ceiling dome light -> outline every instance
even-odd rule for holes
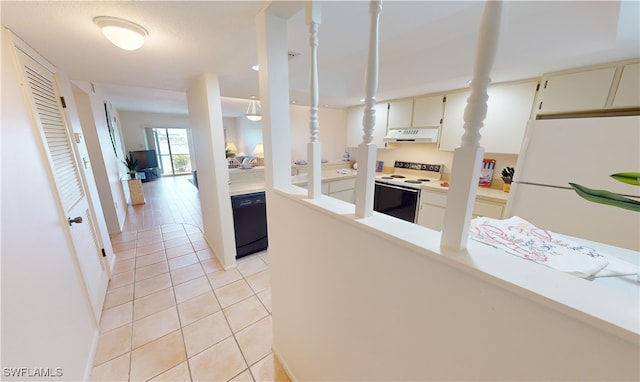
[[[104,16],[100,16],[93,19],[94,23],[99,26],[107,39],[112,43],[122,49],[127,50],[138,50],[144,43],[144,38],[148,35],[148,31],[141,26],[130,21],[114,17]]]

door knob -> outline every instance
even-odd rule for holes
[[[69,226],[70,226],[74,223],[82,223],[83,221],[82,217],[78,216],[73,219],[69,218],[68,219]]]

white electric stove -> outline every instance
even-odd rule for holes
[[[396,161],[394,164],[394,172],[390,174],[382,174],[375,177],[374,210],[409,222],[415,223],[417,218],[417,209],[419,201],[420,189],[423,183],[441,180],[443,165],[426,164],[420,163]]]
[[[384,183],[399,186],[403,186],[411,188],[419,189],[423,183],[429,182],[440,181],[442,177],[443,165],[439,164],[429,164],[410,162],[396,161],[394,164],[394,171],[395,172],[377,175],[375,179],[377,183]]]

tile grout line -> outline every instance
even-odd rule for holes
[[[251,366],[255,365],[259,360],[250,365],[246,358],[246,357],[237,339],[236,334],[231,327],[230,323],[225,313],[221,303],[209,278],[207,271],[206,273],[202,264],[202,261],[198,255],[196,250],[196,258],[198,259],[198,263],[204,274],[204,276],[220,308],[220,312],[224,318],[231,333],[231,335],[201,350],[193,355],[194,356],[198,355],[223,341],[229,337],[233,337],[236,344],[242,356],[247,367],[240,372],[236,375],[232,377],[232,379],[245,372],[245,371],[249,371],[252,378],[255,381],[253,374],[250,369]],[[257,294],[255,291],[247,281],[243,274],[239,270],[238,272],[241,277],[247,284],[251,290],[253,296],[255,296],[268,313],[267,317],[270,316],[270,312],[268,310],[257,296]],[[183,340],[183,344],[185,347],[185,354],[186,352],[186,342],[184,338],[184,333],[182,330],[185,327],[182,325],[182,321],[179,315],[180,323]],[[191,357],[187,356],[187,364],[191,375],[191,369],[190,364],[188,361]],[[236,304],[246,300],[252,296],[247,297],[229,306],[232,306]],[[206,292],[196,296],[184,301],[186,301],[195,298],[203,294],[208,293]],[[238,332],[247,328],[254,323],[251,324],[237,331]],[[207,246],[207,249],[211,250],[211,248]],[[175,297],[175,288],[174,290],[174,299]],[[192,246],[195,252],[195,247]],[[184,282],[192,281],[188,280]],[[261,361],[264,357],[260,359]],[[232,284],[230,283],[225,285]],[[261,259],[261,261],[265,261]],[[190,325],[194,323],[188,324]],[[176,303],[177,305],[177,298]],[[190,243],[193,244],[193,242]],[[193,323],[198,321],[198,320]]]
[[[190,379],[192,379],[191,372],[190,368],[188,364],[188,360],[184,338],[182,321],[179,314],[173,281],[170,268],[167,272],[171,281],[171,286],[167,289],[171,289],[174,299],[175,304],[174,307],[178,316],[179,325],[180,325],[181,336],[183,340],[183,345],[185,348],[185,362],[187,362],[187,366],[190,374]],[[168,259],[166,256],[166,248],[164,248],[164,240],[162,230],[163,225],[159,225],[161,226],[157,226],[160,230],[161,241],[163,245],[163,250],[165,253],[165,260],[168,264]],[[134,317],[132,317],[131,346],[130,354],[136,349],[133,349],[133,327]],[[176,331],[171,332],[166,334],[144,344],[139,346],[139,348],[147,344],[172,333]],[[130,361],[129,378],[131,378],[131,372],[132,360],[130,356]],[[151,377],[154,378],[158,376],[171,369],[164,370],[158,374]],[[134,294],[135,292],[135,271],[138,268],[135,268],[134,273]],[[158,292],[160,292],[156,291],[148,295],[142,296],[140,298],[146,297]],[[146,316],[140,318],[140,320],[150,316],[156,313],[153,313]],[[151,231],[153,229],[147,229],[141,232]],[[150,264],[145,266],[156,264],[161,262]],[[152,243],[147,243],[144,245],[149,245]],[[136,248],[136,258],[137,256],[137,246]],[[134,306],[135,304],[135,297],[134,299]],[[160,291],[164,290],[166,289],[162,289]]]
[[[112,358],[104,362],[99,365],[94,365],[94,367],[103,365],[116,359],[128,353],[129,353],[128,372],[129,380],[131,373],[131,362],[133,335],[133,317],[135,294],[136,261],[137,255],[137,250],[138,232],[136,229],[136,236],[134,240],[135,244],[133,249],[135,254],[131,260],[133,260],[133,292],[131,302],[132,306],[131,313],[131,326],[129,334],[130,342],[129,348],[128,352],[122,354],[116,355]],[[125,302],[125,303],[117,305],[108,309],[114,308],[114,307],[126,304],[129,302]],[[114,330],[126,325],[127,324],[110,329]],[[100,329],[101,334],[103,334],[101,328]],[[125,273],[124,271],[119,273]],[[105,310],[103,307],[103,312]],[[117,256],[116,259],[117,262]]]
[[[135,250],[134,254],[133,281],[133,289],[132,302],[131,321],[130,340],[129,351],[129,360],[128,379],[130,382],[131,378],[133,351],[133,336],[134,324],[133,326],[134,318],[136,289],[137,269],[138,245],[138,237],[140,231],[136,230]]]
[[[186,355],[186,343],[184,333],[184,326],[179,313],[172,270],[168,267],[169,263],[164,240],[164,233],[161,227],[174,224],[180,225],[187,235],[190,243],[196,255],[197,261],[218,304],[221,312],[247,367],[241,371],[238,376],[248,370],[252,379],[255,380],[251,367],[257,363],[262,361],[271,354],[273,353],[272,349],[264,356],[259,359],[251,365],[248,364],[246,357],[231,326],[213,286],[212,281],[209,277],[209,273],[213,273],[222,269],[215,269],[211,272],[207,273],[202,260],[193,246],[194,242],[191,238],[190,234],[186,232],[187,225],[194,228],[202,234],[202,218],[198,218],[191,214],[191,204],[182,203],[183,208],[181,212],[188,211],[190,213],[179,213],[181,211],[174,205],[168,206],[169,212],[164,214],[163,205],[158,204],[158,198],[150,197],[146,206],[133,210],[129,209],[129,217],[138,215],[137,224],[133,223],[125,224],[125,231],[128,232],[134,231],[136,235],[135,244],[135,253],[133,259],[133,291],[132,306],[135,306],[135,299],[136,283],[139,282],[137,273],[138,257],[139,256],[138,237],[141,233],[153,230],[155,228],[159,229],[161,234],[164,254],[164,259],[167,263],[169,278],[171,281],[171,290],[175,304],[175,308],[178,313],[178,320],[180,327],[184,350]],[[253,286],[247,280],[247,276],[238,270],[240,277],[238,280],[243,280],[249,287],[252,293],[246,298],[236,302],[230,306],[237,304],[253,296],[257,297],[260,304],[266,311],[267,315],[259,320],[240,329],[237,332],[244,330],[259,321],[271,316],[272,314],[258,294]],[[129,377],[131,379],[133,343],[133,335],[134,311],[132,308],[129,354]],[[186,356],[187,367],[192,381],[193,377],[188,355]],[[262,257],[257,256],[264,264],[269,265]],[[172,184],[171,194],[173,195],[175,186]],[[202,351],[210,348],[217,344],[213,344]],[[262,292],[268,288],[265,288],[259,292]],[[165,373],[168,369],[159,374]],[[147,242],[146,245],[153,244]],[[207,244],[207,249],[211,249]],[[180,216],[176,217],[177,212]],[[260,272],[254,272],[255,275]],[[150,378],[156,378],[156,376]]]
[[[205,271],[205,277],[220,307],[220,310],[231,333],[231,337],[233,337],[235,343],[243,358],[244,362],[247,367],[231,378],[231,379],[235,378],[241,374],[248,370],[251,377],[254,382],[256,381],[252,374],[250,370],[250,366],[235,335],[233,328],[232,328],[228,318],[224,311],[224,309],[221,303],[209,278],[207,273]],[[198,354],[216,345],[216,343],[198,353]],[[229,306],[235,305],[240,302],[245,300],[245,298]],[[202,266],[200,258],[198,256],[198,260],[201,266]],[[226,337],[226,338],[218,342],[219,343],[230,337]],[[241,272],[237,272],[242,276],[243,276]],[[223,270],[227,271],[223,267],[222,271]],[[230,283],[225,285],[232,284]],[[237,265],[236,268],[237,270]],[[203,270],[204,272],[204,267]]]
[[[235,332],[231,326],[227,316],[223,310],[237,304],[252,297],[249,296],[234,303],[224,308],[222,306],[215,291],[215,289],[211,283],[207,273],[204,274],[209,284],[212,289],[217,300],[221,308],[221,312],[231,331],[231,336],[233,336],[235,342],[248,368],[242,370],[241,372],[231,378],[235,378],[246,371],[248,371],[254,381],[256,380],[251,370],[251,366],[255,365],[259,360],[254,363],[250,365],[238,341],[236,334],[241,331],[258,322],[264,318],[264,317],[242,328]],[[267,317],[271,315],[271,313],[257,295],[250,283],[248,283],[243,273],[238,269],[236,264],[236,269],[244,282],[248,285],[252,292],[252,296],[255,296],[267,312]],[[226,285],[229,285],[239,280],[234,281],[219,287],[220,288]],[[199,263],[200,261],[199,257],[198,259]],[[259,259],[264,262],[261,258]]]
[[[129,380],[131,380],[132,365],[133,361],[134,341],[134,324],[135,318],[134,314],[135,312],[136,288],[138,264],[138,255],[139,257],[138,248],[138,243],[139,237],[141,230],[136,230],[137,235],[136,238],[136,248],[134,260],[134,292],[132,302],[132,310],[130,339],[129,364]],[[141,231],[146,232],[151,231],[151,229]],[[163,252],[164,250],[164,243],[163,245]],[[165,255],[166,258],[166,252]]]
[[[255,296],[263,307],[267,312],[267,316],[262,318],[255,322],[250,324],[243,328],[238,330],[239,332],[246,329],[252,325],[272,315],[270,311],[264,304],[261,299],[257,296],[257,292],[255,290],[247,280],[244,274],[238,269],[238,265],[236,262],[236,268],[238,272],[242,278],[247,284],[252,291],[254,296]],[[245,362],[248,366],[246,370],[248,370],[254,382],[256,381],[256,377],[253,374],[251,367],[258,363],[263,359],[268,356],[268,354],[261,358],[255,362],[253,364],[249,365],[237,339],[236,335],[232,329],[232,333],[241,352],[245,360]],[[257,253],[256,257],[262,261],[268,268],[268,265]],[[270,348],[273,354],[272,343]],[[248,297],[240,301],[248,299]],[[242,372],[237,375],[241,375],[244,370]],[[252,274],[256,274],[260,272],[258,272]],[[232,377],[234,378],[238,376]]]
[[[178,306],[178,302],[175,293],[175,286],[173,282],[173,278],[169,266],[167,257],[167,265],[168,269],[169,277],[171,281],[171,290],[172,290],[175,303],[175,307],[178,318],[180,328],[179,328],[182,340],[183,348],[185,356],[185,361],[189,375],[190,380],[193,381],[193,376],[190,365],[188,353],[186,347],[186,342],[184,336],[183,325],[182,320]],[[155,378],[160,375],[161,375],[179,365],[175,365],[168,369],[161,372],[149,379]],[[161,228],[161,235],[163,239],[163,247],[164,245],[164,234]],[[186,235],[186,230],[184,230],[184,225],[182,228]],[[166,258],[166,251],[165,256]]]

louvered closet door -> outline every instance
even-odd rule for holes
[[[23,72],[25,89],[31,102],[35,121],[40,133],[60,202],[61,222],[69,228],[71,240],[75,249],[75,254],[95,317],[99,321],[108,281],[107,269],[103,260],[98,234],[85,192],[69,131],[67,127],[54,74],[20,50],[18,52]],[[83,218],[81,223],[66,224],[67,218],[73,219],[77,217]]]

